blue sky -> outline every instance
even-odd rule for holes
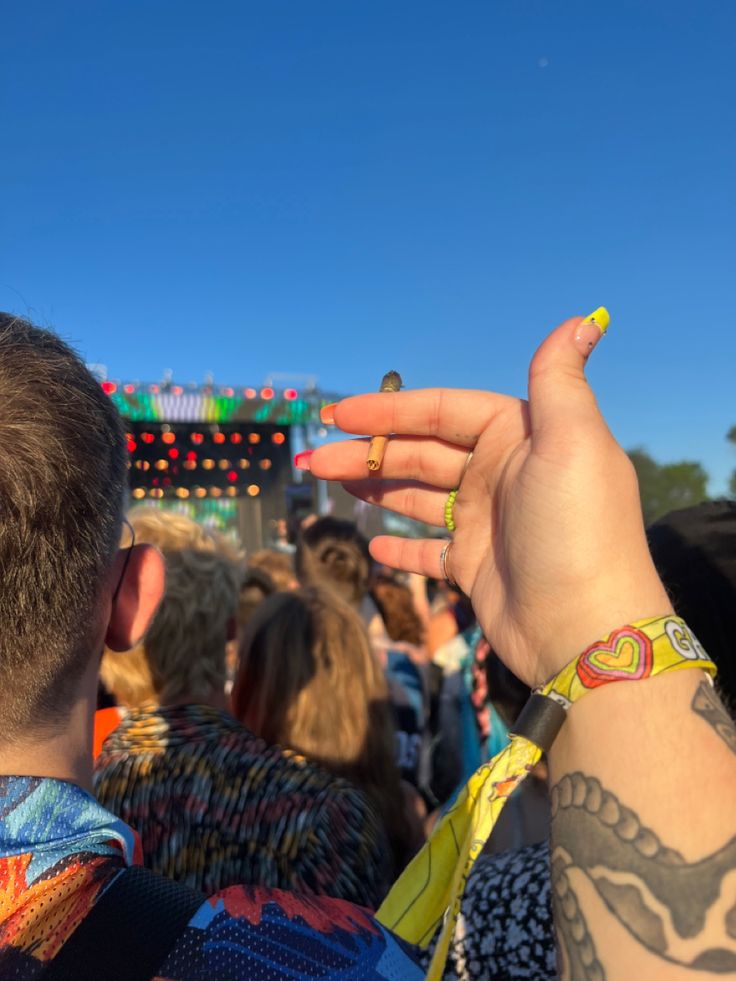
[[[459,0],[219,0],[23,1],[3,10],[0,97],[4,141],[0,161],[0,306],[53,326],[117,378],[156,380],[169,368],[179,381],[202,380],[208,370],[222,383],[256,384],[273,371],[315,375],[327,390],[372,390],[389,367],[399,369],[410,387],[444,384],[524,393],[528,357],[547,328],[564,317],[606,304],[614,317],[609,336],[591,361],[590,375],[613,430],[626,447],[643,445],[661,460],[700,459],[712,475],[711,490],[723,491],[736,457],[724,434],[736,421],[733,286],[736,255],[735,4],[714,0]]]

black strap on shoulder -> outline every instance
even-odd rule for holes
[[[135,866],[127,869],[104,891],[89,913],[41,974],[42,981],[137,981],[151,981],[192,916],[205,900],[203,895],[142,867]]]

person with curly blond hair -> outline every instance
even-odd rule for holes
[[[322,767],[253,735],[230,715],[225,690],[227,641],[233,637],[243,567],[241,554],[231,543],[183,516],[149,507],[133,510],[129,518],[138,543],[154,544],[163,552],[166,568],[166,592],[143,642],[127,653],[104,652],[102,678],[126,709],[122,723],[106,738],[95,766],[95,790],[100,801],[140,833],[145,863],[152,869],[209,894],[237,882],[324,894],[375,906],[386,886],[385,838],[380,817],[367,795]]]

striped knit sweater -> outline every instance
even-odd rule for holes
[[[140,833],[146,866],[208,894],[235,884],[257,885],[333,896],[375,909],[387,889],[389,844],[375,809],[362,792],[298,755],[263,742],[224,712],[198,705],[131,711],[107,738],[95,766],[95,790],[101,803]]]

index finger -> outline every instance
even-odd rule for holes
[[[523,404],[521,400],[508,396],[477,390],[433,388],[393,393],[375,393],[349,397],[338,403],[334,411],[334,423],[345,432],[360,435],[408,435],[433,436],[461,446],[473,447],[486,427],[499,416],[518,415]]]

